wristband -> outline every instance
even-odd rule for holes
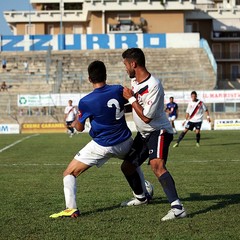
[[[133,96],[129,98],[128,101],[132,106],[133,102],[137,101],[135,97]]]

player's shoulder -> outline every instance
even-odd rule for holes
[[[123,86],[118,84],[115,84],[111,85],[107,85],[106,88],[106,94],[109,95],[113,95],[111,94],[117,95],[115,94],[120,95],[124,94],[123,93]]]
[[[111,89],[122,90],[123,88],[123,86],[119,84],[114,84],[112,85],[106,85]]]
[[[151,75],[149,79],[150,81],[149,80],[150,85],[154,87],[157,86],[162,88],[162,84],[161,79],[158,78],[153,75]]]
[[[152,75],[151,74],[151,78],[150,76],[148,83],[148,86],[150,90],[153,89],[151,90],[155,89],[156,90],[157,88],[158,92],[160,92],[164,94],[164,89],[163,87],[160,79]]]

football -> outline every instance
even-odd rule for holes
[[[151,197],[153,197],[154,191],[153,185],[148,181],[146,179],[145,182],[146,189],[148,193]]]

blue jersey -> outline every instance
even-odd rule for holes
[[[80,113],[79,120],[83,125],[88,117],[90,121],[91,127],[89,134],[95,142],[102,146],[112,146],[122,142],[129,138],[131,136],[131,132],[127,126],[124,114],[124,105],[126,101],[123,96],[123,87],[120,85],[104,85],[103,87],[94,89],[91,93],[81,99],[78,106]]]
[[[169,117],[176,116],[177,117],[178,104],[174,102],[171,103],[170,101],[166,106],[167,110],[172,111],[169,113]]]

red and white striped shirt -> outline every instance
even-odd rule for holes
[[[202,122],[203,120],[204,112],[207,111],[207,107],[206,106],[202,101],[198,100],[193,102],[194,101],[189,102],[186,112],[187,113],[189,114],[189,121],[192,122]]]

